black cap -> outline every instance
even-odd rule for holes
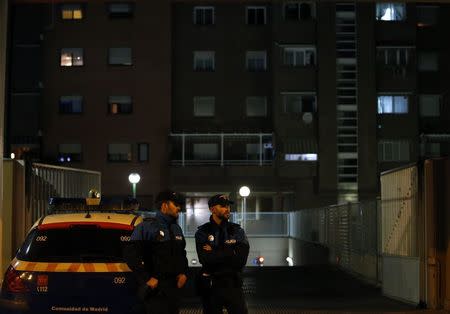
[[[217,194],[213,196],[208,200],[208,204],[209,208],[210,208],[216,205],[218,205],[225,206],[230,205],[235,203],[229,199],[228,195],[222,194]]]
[[[164,190],[157,195],[155,203],[158,204],[162,202],[168,201],[172,201],[174,203],[178,205],[183,206],[185,205],[185,197],[183,194],[175,192],[171,190]]]

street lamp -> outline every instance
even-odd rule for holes
[[[140,179],[140,175],[137,173],[131,173],[128,177],[129,182],[132,184],[133,198],[136,198],[136,186],[138,182],[139,184]]]
[[[242,227],[245,228],[246,218],[246,199],[250,194],[250,188],[246,186],[242,186],[239,190],[239,193],[242,198],[243,198],[242,213]]]

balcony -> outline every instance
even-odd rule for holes
[[[212,165],[217,166],[240,165],[253,165],[258,166],[271,165],[273,161],[275,152],[272,133],[194,133],[188,134],[186,133],[170,134],[172,147],[171,154],[171,164],[174,166]]]

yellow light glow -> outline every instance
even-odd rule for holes
[[[73,19],[72,11],[70,10],[62,10],[62,18],[65,19]]]
[[[82,10],[74,10],[73,13],[73,19],[82,19],[83,17]]]

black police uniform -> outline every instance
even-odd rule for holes
[[[146,219],[134,229],[129,246],[125,253],[128,265],[134,272],[137,278],[139,284],[138,295],[143,302],[146,312],[154,314],[179,313],[179,289],[177,287],[177,276],[180,274],[187,274],[188,266],[185,247],[186,243],[180,227],[176,222],[176,218],[157,212],[156,218]],[[146,283],[151,277],[158,279],[158,284],[156,288],[152,290]]]
[[[217,225],[211,217],[209,222],[199,227],[195,235],[197,253],[202,267],[197,278],[197,284],[199,292],[202,298],[204,313],[209,314],[221,314],[224,306],[230,314],[243,314],[248,313],[242,287],[242,270],[246,263],[249,252],[249,244],[247,238],[243,229],[237,224],[226,221],[222,221],[221,225]],[[211,251],[204,250],[203,246],[207,244],[212,247]]]

